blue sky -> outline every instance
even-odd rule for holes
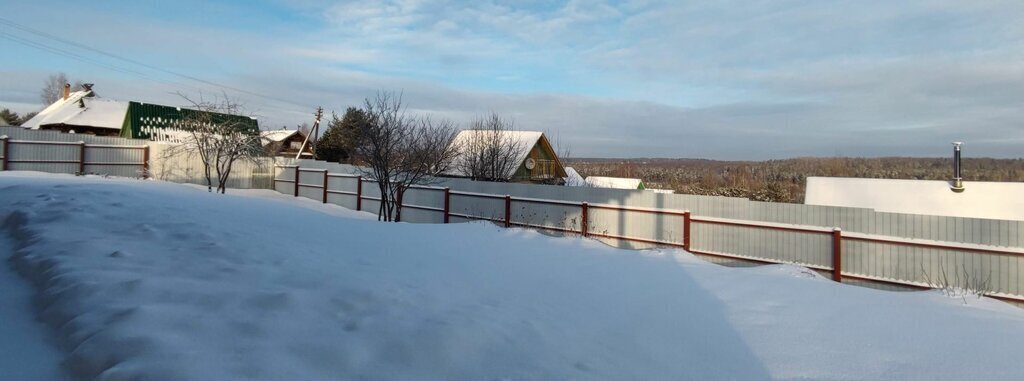
[[[298,1],[243,1],[23,2],[3,5],[3,18],[67,39],[164,69],[245,91],[226,90],[259,116],[264,129],[307,122],[315,106],[341,111],[380,90],[402,91],[411,111],[450,118],[463,124],[491,110],[514,118],[519,128],[547,131],[578,156],[627,157],[697,157],[721,159],[765,159],[801,156],[947,156],[951,140],[966,140],[965,155],[1024,158],[1024,1],[705,1],[408,1],[354,2],[302,0]],[[61,70],[73,78],[95,83],[101,96],[181,105],[176,93],[220,93],[221,88],[111,58],[0,24],[0,106],[25,111],[39,108],[38,91],[47,75]],[[88,62],[25,45],[25,40],[64,50]]]

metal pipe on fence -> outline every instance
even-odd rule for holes
[[[448,224],[450,217],[450,188],[446,187],[444,189],[444,202],[443,211],[444,215],[443,219],[443,223]]]
[[[8,165],[10,153],[9,148],[9,137],[5,135],[0,137],[0,142],[2,142],[3,156],[0,163],[0,170],[4,170],[4,171],[8,170]]]
[[[840,227],[835,227],[832,232],[832,279],[837,282],[842,282],[842,233]]]
[[[506,194],[505,199],[505,217],[504,224],[506,228],[510,227],[511,225],[511,196]]]
[[[324,169],[323,176],[322,188],[323,192],[323,203],[327,203],[328,195],[328,171]]]
[[[581,235],[586,238],[589,234],[589,229],[588,222],[589,218],[588,209],[588,202],[581,202],[581,210],[582,214],[581,219]]]
[[[402,183],[398,183],[397,190],[397,196],[395,210],[396,212],[395,221],[400,223],[401,219],[402,200],[404,192],[402,185]],[[384,202],[384,198],[382,195],[382,202]]]
[[[79,173],[84,176],[85,173],[85,169],[86,143],[83,141],[78,142],[79,150]]]
[[[685,210],[683,216],[683,246],[684,250],[689,251],[691,244],[691,214],[689,210]]]
[[[357,179],[356,202],[356,209],[357,211],[361,211],[362,201],[362,185],[363,183],[362,176],[358,176]]]
[[[297,166],[295,166],[294,175],[294,182],[293,193],[294,197],[298,197],[299,193],[300,172],[300,168],[297,164]]]
[[[149,178],[150,158],[150,148],[148,145],[143,148],[143,178]]]

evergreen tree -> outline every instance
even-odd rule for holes
[[[19,126],[21,121],[18,114],[6,108],[0,110],[0,125],[4,125],[9,124],[13,126]]]
[[[353,149],[358,139],[359,133],[365,126],[368,123],[365,111],[353,107],[349,107],[341,118],[333,114],[326,130],[318,143],[317,147],[319,159],[331,162],[346,162],[350,160]]]

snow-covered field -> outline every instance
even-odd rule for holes
[[[1024,310],[995,301],[951,299],[934,292],[895,293],[837,284],[796,266],[728,268],[706,263],[682,251],[624,251],[585,239],[549,237],[529,230],[503,229],[487,223],[436,225],[378,223],[369,215],[264,191],[232,191],[220,196],[187,186],[159,182],[0,172],[0,216],[6,243],[1,254],[37,291],[36,311],[4,311],[5,321],[35,314],[52,332],[26,332],[21,341],[57,336],[67,371],[84,379],[222,380],[417,379],[595,379],[746,380],[769,379],[834,380],[1021,380],[1024,370],[1018,349],[1024,341]],[[1,354],[20,344],[3,338]],[[47,364],[44,352],[35,364]]]

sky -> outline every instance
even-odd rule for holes
[[[1005,1],[661,1],[341,1],[95,1],[20,1],[0,6],[0,106],[23,112],[40,109],[39,91],[48,75],[64,71],[71,79],[94,83],[100,97],[184,106],[180,93],[191,96],[224,94],[244,104],[266,130],[311,122],[316,106],[340,113],[381,91],[400,92],[409,112],[454,120],[465,128],[476,118],[493,111],[512,119],[518,129],[544,131],[575,157],[665,157],[754,160],[809,156],[949,156],[952,141],[964,141],[964,156],[1024,157],[1024,1]]]

